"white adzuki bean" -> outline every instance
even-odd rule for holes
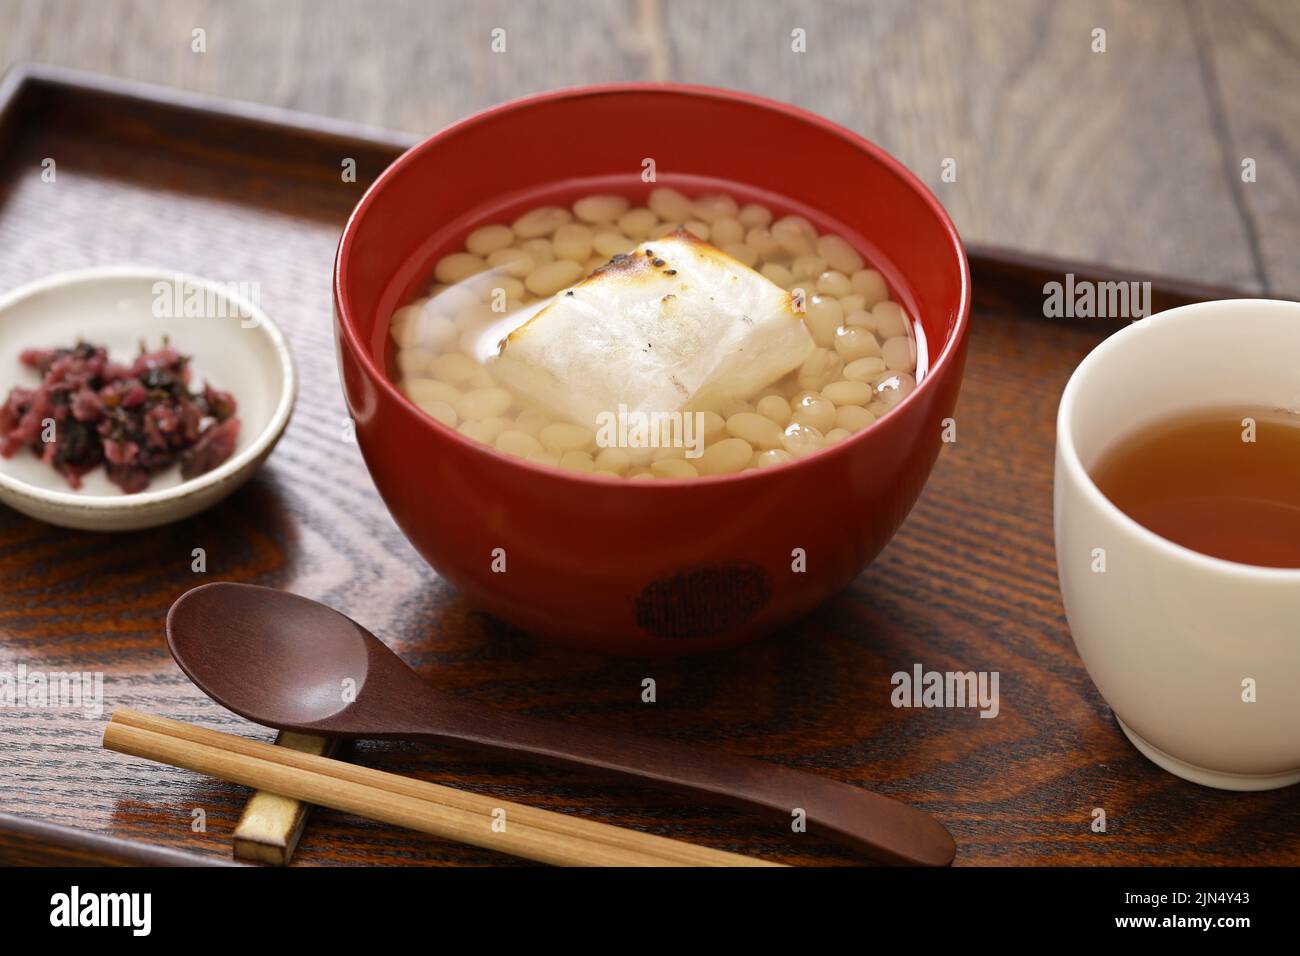
[[[510,248],[495,251],[487,257],[487,265],[494,270],[511,277],[521,278],[533,270],[537,264],[529,254],[521,249]]]
[[[777,394],[763,396],[756,404],[756,411],[782,428],[789,423],[792,412],[789,402],[782,396]]]
[[[761,266],[760,273],[777,285],[788,290],[794,280],[793,276],[786,267],[777,263],[769,262]]]
[[[487,420],[462,422],[458,427],[458,431],[470,438],[483,444],[493,444],[497,436],[503,431],[505,426],[501,424],[502,419],[485,419]]]
[[[817,280],[817,289],[819,293],[830,295],[840,298],[849,295],[851,291],[851,286],[848,277],[842,273],[831,269],[821,273]],[[841,300],[841,309],[843,305]]]
[[[646,237],[658,221],[656,214],[649,209],[638,207],[625,213],[617,220],[618,228],[626,235],[638,241]]]
[[[526,457],[543,454],[544,448],[536,438],[526,432],[513,429],[501,431],[494,443],[496,448],[503,452],[521,457]]]
[[[748,203],[741,208],[737,214],[738,221],[747,229],[751,229],[755,227],[764,227],[770,225],[773,217],[771,212],[767,207],[754,203]]]
[[[773,449],[761,452],[756,456],[754,468],[765,468],[780,464],[794,460],[794,456],[783,448],[777,449]]]
[[[608,259],[618,255],[627,253],[635,247],[637,243],[620,232],[612,230],[600,230],[593,236],[593,246],[596,252]]]
[[[859,312],[867,312],[864,297],[855,293],[851,293],[848,295],[840,297],[841,306],[846,316],[846,324],[852,324],[847,322],[847,316]]]
[[[792,404],[792,424],[800,424],[808,426],[822,433],[834,426],[836,410],[834,404],[816,392],[809,391],[798,396]]]
[[[795,257],[811,255],[815,249],[807,222],[798,216],[786,216],[771,225],[771,235],[784,251]]]
[[[826,384],[837,379],[840,375],[843,367],[843,360],[834,350],[819,347],[814,349],[797,372],[795,388],[792,392],[792,396],[800,390],[816,391]]]
[[[863,358],[881,355],[882,347],[871,330],[852,326],[841,326],[835,333],[834,345],[836,350],[846,363]]]
[[[880,353],[887,368],[894,371],[910,372],[916,368],[916,362],[915,343],[910,336],[901,335],[886,339],[880,347]]]
[[[704,440],[707,444],[712,443],[722,438],[726,433],[726,423],[724,418],[715,411],[709,410],[703,412],[703,422],[702,431]]]
[[[481,227],[469,233],[466,239],[466,248],[469,252],[482,257],[486,257],[492,253],[510,246],[516,240],[511,227],[499,224],[494,224]]]
[[[877,356],[873,356],[852,361],[845,365],[842,373],[845,379],[864,382],[872,382],[882,373],[887,370],[883,359]]]
[[[892,407],[908,394],[915,388],[915,380],[912,374],[901,372],[883,379],[876,387],[876,397],[878,402],[882,403],[887,407]]]
[[[406,322],[397,338],[398,344],[405,349],[418,346],[426,347],[436,353],[445,350],[456,340],[458,333],[456,323],[427,306]]]
[[[797,256],[792,262],[791,271],[798,280],[804,281],[815,287],[819,276],[825,271],[825,260],[813,255]]]
[[[455,405],[455,410],[462,420],[474,421],[503,416],[513,403],[513,396],[506,389],[498,387],[477,388],[462,395]]]
[[[436,356],[430,364],[430,372],[432,376],[440,380],[454,385],[467,382],[474,376],[478,369],[478,364],[464,354],[456,353],[450,353]]]
[[[589,224],[602,224],[613,223],[628,210],[630,204],[627,199],[616,195],[593,195],[577,200],[572,209],[577,218]]]
[[[582,264],[591,255],[593,246],[593,232],[588,226],[577,223],[569,223],[558,227],[553,238],[553,248],[557,258],[568,259]]]
[[[559,467],[571,470],[586,472],[595,472],[595,466],[591,455],[583,451],[574,450],[561,453]]]
[[[648,207],[661,219],[669,221],[675,224],[680,224],[693,216],[693,206],[690,200],[678,191],[669,187],[658,187],[649,194],[647,202]]]
[[[727,430],[732,436],[743,439],[753,447],[764,450],[782,447],[782,427],[766,416],[755,412],[739,412],[728,417],[726,421]]]
[[[435,401],[441,401],[454,407],[455,402],[461,395],[460,391],[448,383],[433,379],[421,378],[406,378],[400,387],[405,395],[418,405]]]
[[[733,437],[722,439],[708,446],[700,457],[695,461],[700,474],[709,475],[727,474],[741,471],[748,463],[753,453],[753,447],[743,439]]]
[[[784,447],[787,452],[796,457],[801,457],[812,453],[824,447],[825,442],[823,434],[817,429],[803,423],[793,422],[783,432]]]
[[[521,215],[512,225],[513,233],[524,240],[552,235],[559,226],[571,221],[573,217],[569,210],[553,206],[543,206],[531,210]]]
[[[882,341],[907,334],[908,326],[906,315],[901,306],[891,301],[884,301],[876,304],[872,310],[875,331]]]
[[[735,217],[739,211],[736,201],[731,197],[724,194],[715,194],[698,197],[693,204],[695,217],[711,225],[721,220]]]
[[[682,458],[670,458],[654,461],[650,466],[651,473],[657,478],[678,479],[686,479],[698,477],[698,471],[692,464]]]
[[[520,244],[519,248],[530,256],[538,268],[553,262],[556,258],[552,244],[549,239],[540,237],[526,240]]]
[[[834,344],[836,331],[843,323],[843,311],[838,300],[832,297],[820,295],[813,295],[807,300],[804,320],[817,346],[830,349]]]
[[[853,433],[859,431],[871,424],[875,419],[874,415],[865,407],[856,405],[847,405],[837,408],[835,422],[835,427]]]
[[[594,445],[595,435],[590,429],[580,425],[564,422],[557,422],[541,429],[537,437],[545,448],[562,453],[574,451],[585,451]]]
[[[632,458],[627,452],[620,448],[614,447],[605,447],[600,450],[595,457],[594,464],[597,470],[606,471],[621,475],[632,466]]]
[[[745,236],[745,229],[735,218],[723,218],[712,223],[710,230],[711,242],[720,247],[732,244],[743,244]]]
[[[558,259],[534,270],[525,280],[525,285],[528,291],[541,298],[549,297],[578,281],[583,276],[583,269],[580,264],[569,259]]]
[[[871,385],[861,381],[842,380],[826,385],[821,391],[821,395],[830,401],[836,406],[848,406],[853,405],[864,406],[872,400],[874,391]]]
[[[456,252],[443,257],[437,264],[435,268],[435,275],[438,281],[449,284],[454,284],[462,281],[486,269],[487,264],[482,257],[466,252]]]
[[[747,400],[739,398],[731,397],[720,400],[716,408],[717,412],[722,416],[724,420],[729,418],[734,415],[747,412],[752,412],[754,409],[752,404]]]
[[[525,409],[519,415],[514,424],[514,428],[536,438],[542,429],[551,423],[551,418],[541,411],[534,409]]]
[[[753,248],[760,259],[768,261],[764,267],[773,266],[785,270],[785,266],[770,260],[784,257],[784,251],[766,226],[757,226],[748,230],[745,237],[746,244]]]
[[[854,273],[851,278],[851,283],[854,291],[864,297],[865,303],[864,307],[869,310],[879,303],[887,300],[889,296],[888,287],[881,273],[873,269],[862,269]]]
[[[748,266],[752,268],[757,264],[758,256],[756,252],[750,247],[743,243],[731,243],[721,247],[722,251]]]
[[[817,254],[824,258],[833,269],[848,276],[852,275],[863,268],[864,263],[862,257],[840,236],[828,233],[819,237],[816,241]]]
[[[445,402],[435,400],[429,402],[419,403],[419,407],[430,416],[449,427],[457,427],[457,414],[452,406]]]

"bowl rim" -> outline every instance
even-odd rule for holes
[[[336,250],[332,288],[339,329],[367,375],[404,409],[476,452],[549,477],[567,479],[599,487],[658,487],[707,486],[722,482],[758,480],[844,453],[878,425],[878,421],[812,454],[766,468],[691,478],[657,478],[653,481],[618,480],[538,463],[507,454],[475,440],[423,413],[380,369],[359,335],[343,293],[344,277],[360,225],[379,192],[417,158],[463,130],[510,113],[559,100],[573,100],[638,93],[671,94],[740,103],[780,113],[823,129],[871,156],[913,190],[938,221],[957,258],[960,285],[956,320],[936,360],[911,392],[893,410],[904,407],[935,382],[955,360],[969,329],[971,305],[971,276],[965,249],[952,219],[932,191],[897,158],[864,137],[807,109],[746,92],[695,84],[644,82],[616,82],[558,88],[517,98],[474,112],[444,127],[406,150],[376,177],[348,216]]]
[[[294,359],[282,331],[262,308],[220,282],[175,269],[151,266],[115,265],[81,268],[60,272],[31,281],[0,295],[0,323],[11,308],[32,297],[76,285],[115,280],[132,280],[180,282],[205,288],[236,306],[257,321],[256,329],[264,330],[278,361],[281,383],[276,404],[266,424],[248,446],[209,472],[164,489],[117,495],[84,495],[74,491],[58,491],[31,484],[0,472],[0,488],[8,495],[64,510],[107,515],[141,509],[153,509],[197,494],[227,482],[252,465],[274,445],[288,424],[296,399],[298,383]]]
[[[1202,301],[1174,307],[1133,322],[1110,335],[1090,351],[1076,366],[1062,391],[1055,422],[1057,456],[1063,470],[1093,510],[1163,558],[1176,561],[1201,571],[1240,579],[1293,586],[1300,582],[1300,569],[1250,564],[1214,556],[1180,544],[1148,528],[1126,513],[1101,490],[1082,461],[1075,438],[1074,420],[1077,406],[1094,370],[1148,330],[1142,324],[1152,322],[1179,324],[1224,311],[1240,314],[1244,310],[1267,310],[1292,311],[1300,321],[1300,302],[1263,297],[1248,297]]]

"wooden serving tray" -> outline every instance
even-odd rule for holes
[[[247,793],[242,788],[106,752],[99,745],[108,710],[124,705],[264,739],[274,736],[210,703],[177,669],[163,644],[163,616],[174,599],[194,584],[226,578],[286,588],[330,603],[370,627],[437,687],[500,707],[740,753],[873,788],[935,813],[954,833],[961,863],[1300,863],[1300,805],[1290,791],[1238,795],[1197,787],[1157,769],[1130,747],[1086,674],[1071,642],[1058,595],[1051,518],[1054,418],[1060,392],[1073,367],[1114,325],[1042,318],[1043,285],[1069,272],[1092,281],[1113,277],[1094,267],[987,249],[971,249],[976,305],[955,444],[945,447],[924,495],[894,541],[854,585],[788,632],[736,651],[673,662],[608,659],[552,648],[472,610],[418,558],[387,515],[354,445],[341,440],[344,416],[331,331],[330,272],[341,225],[369,181],[409,143],[406,138],[314,118],[41,68],[10,73],[0,91],[0,291],[70,267],[128,263],[155,264],[223,280],[260,282],[263,305],[287,333],[302,373],[298,408],[282,444],[249,486],[206,514],[167,528],[114,535],[67,532],[0,509],[0,670],[103,671],[106,714],[0,708],[0,861],[220,862],[230,856],[231,831]],[[353,758],[368,765],[793,864],[857,862],[835,846],[737,813],[582,774],[468,757],[450,749],[362,743]],[[296,863],[501,864],[506,857],[318,809],[299,846]],[[987,720],[971,709],[894,709],[890,676],[917,664],[936,671],[999,671],[1000,715]],[[1155,309],[1232,293],[1153,278]],[[645,677],[657,681],[657,703],[640,701]],[[206,549],[207,573],[190,570],[194,548]],[[342,182],[342,163],[356,160],[357,183]],[[1106,833],[1092,832],[1095,807],[1106,811]],[[45,159],[55,160],[55,182],[41,179]]]

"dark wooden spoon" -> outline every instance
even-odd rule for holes
[[[956,851],[952,837],[934,817],[894,800],[850,785],[763,762],[669,742],[538,719],[478,705],[436,691],[364,627],[323,604],[280,590],[232,583],[213,583],[190,590],[173,604],[167,618],[167,641],[175,660],[196,685],[217,702],[249,720],[269,727],[354,739],[422,739],[571,766],[594,768],[634,780],[758,810],[789,825],[796,807],[805,811],[809,831],[826,830],[880,862],[935,866],[950,865]]]

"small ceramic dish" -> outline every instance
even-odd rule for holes
[[[83,487],[74,491],[63,476],[24,448],[8,459],[0,458],[0,502],[32,517],[61,526],[87,530],[116,531],[148,528],[188,517],[220,501],[243,484],[269,454],[287,425],[296,395],[296,375],[288,346],[281,332],[243,288],[153,268],[111,267],[68,272],[42,279],[0,296],[0,401],[14,385],[35,386],[40,375],[20,364],[20,352],[30,348],[70,346],[80,339],[105,346],[112,358],[124,361],[136,355],[142,342],[154,349],[165,339],[191,358],[192,389],[208,382],[235,395],[241,424],[239,440],[231,457],[207,473],[182,481],[178,465],[155,476],[147,490],[127,495],[110,482],[101,466],[83,476]]]

